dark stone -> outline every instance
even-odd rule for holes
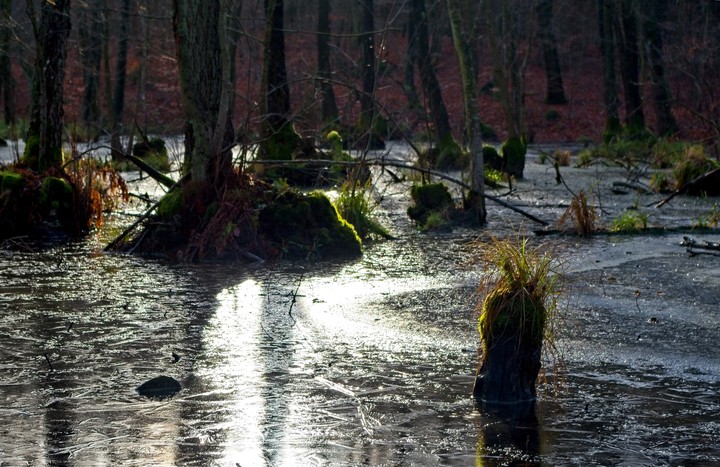
[[[136,390],[139,395],[151,398],[162,399],[171,397],[178,393],[182,388],[181,384],[174,378],[166,376],[159,376],[148,381],[137,387]]]

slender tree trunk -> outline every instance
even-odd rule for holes
[[[148,3],[140,0],[137,5],[139,25],[143,40],[140,46],[140,62],[137,99],[135,113],[142,128],[145,132],[147,128],[147,83],[148,69],[149,47],[151,40],[149,22],[147,16],[149,13]]]
[[[642,132],[645,126],[642,98],[642,89],[640,79],[640,60],[638,36],[638,23],[635,0],[620,0],[621,7],[620,12],[620,24],[618,28],[620,40],[620,67],[623,80],[626,117],[626,126],[631,134]]]
[[[57,0],[53,2],[45,1],[41,3],[40,26],[35,25],[37,47],[32,95],[32,109],[23,161],[33,170],[40,172],[62,167],[63,102],[63,85],[67,54],[67,41],[70,31],[70,0]]]
[[[549,104],[566,104],[567,102],[564,92],[562,74],[555,35],[553,29],[553,0],[540,0],[536,6],[539,30],[539,37],[542,47],[547,81],[546,102]]]
[[[478,101],[476,74],[472,64],[471,51],[463,25],[463,21],[460,6],[460,0],[447,0],[448,9],[451,25],[454,46],[460,67],[465,113],[465,119],[469,134],[471,158],[472,190],[469,196],[469,209],[474,212],[476,222],[480,225],[484,224],[487,216],[484,195],[484,163],[483,158],[481,125]]]
[[[121,7],[120,29],[119,33],[117,63],[116,64],[114,89],[110,114],[112,123],[111,136],[111,143],[113,158],[117,159],[121,157],[123,152],[120,140],[122,129],[124,114],[125,92],[125,85],[127,70],[128,40],[129,30],[130,6],[130,0],[122,0]]]
[[[330,0],[319,0],[318,19],[317,30],[318,28],[317,46],[319,83],[322,96],[322,121],[326,124],[338,121],[338,111],[332,81],[332,72],[330,58],[330,49],[329,45],[330,37]]]
[[[102,24],[101,12],[96,8],[86,6],[80,10],[80,25],[79,30],[84,89],[82,101],[82,118],[85,124],[90,127],[97,127],[100,122],[100,108],[99,97],[100,69],[102,56],[101,52]]]
[[[415,84],[415,72],[414,68],[418,53],[418,37],[416,25],[412,13],[408,18],[406,25],[407,45],[407,51],[404,59],[403,90],[407,98],[409,108],[415,110],[424,110],[420,102]]]
[[[613,28],[613,19],[616,9],[614,3],[617,0],[597,0],[599,27],[599,32],[603,62],[604,103],[606,114],[606,120],[604,133],[606,140],[615,136],[620,133],[621,129],[619,114],[619,102],[617,92],[617,84],[615,66],[615,44]]]
[[[0,0],[0,21],[2,22],[0,32],[0,92],[3,102],[3,115],[5,123],[9,125],[14,125],[16,120],[14,95],[15,91],[15,81],[11,70],[10,49],[10,41],[12,33],[11,24],[11,8],[12,4],[11,0]]]
[[[367,131],[370,138],[372,137],[372,125],[375,118],[375,106],[374,102],[375,84],[375,59],[374,36],[374,0],[360,0],[362,8],[362,18],[363,30],[361,35],[362,57],[362,64],[363,68],[362,77],[362,93],[360,99],[361,105],[360,126],[363,130]]]
[[[652,82],[653,101],[657,122],[657,133],[662,136],[666,136],[675,134],[680,130],[671,110],[672,96],[666,74],[663,47],[663,32],[666,12],[668,7],[667,0],[643,0],[643,22],[645,53],[649,64]]]
[[[223,80],[227,75],[227,58],[222,55],[227,52],[227,42],[224,19],[223,2],[207,2],[203,0],[173,0],[174,6],[173,26],[177,47],[177,54],[184,108],[190,134],[190,141],[186,141],[186,148],[190,149],[186,154],[185,166],[194,181],[212,183],[221,180],[230,168],[222,154],[222,142],[226,138],[229,84],[224,84]]]
[[[430,116],[433,123],[438,145],[452,144],[454,142],[449,121],[447,110],[443,100],[440,84],[436,76],[431,57],[429,43],[428,19],[424,0],[413,0],[412,5],[413,10],[412,21],[415,25],[417,38],[417,52],[416,59],[426,101],[430,111]]]

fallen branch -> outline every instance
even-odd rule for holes
[[[697,177],[684,185],[671,194],[666,198],[654,206],[657,208],[659,208],[666,204],[675,197],[685,192],[689,189],[708,178],[716,175],[720,173],[720,169],[715,169]]]
[[[696,256],[702,254],[714,256],[720,256],[720,243],[712,242],[707,241],[699,242],[689,237],[683,236],[683,241],[679,244],[686,247],[686,252],[692,256]],[[698,251],[694,249],[706,250],[708,251]]]
[[[387,166],[412,170],[448,181],[458,186],[467,190],[472,190],[472,187],[461,180],[459,180],[444,173],[425,168],[409,165],[403,161],[388,159],[368,159],[362,162],[349,161],[317,160],[288,160],[284,161],[270,160],[257,160],[251,161],[251,163],[267,165],[303,165],[318,166],[335,165],[354,166],[363,164],[383,167]],[[499,205],[507,208],[524,216],[533,221],[542,225],[549,225],[549,223],[511,204],[504,201],[497,197],[484,193],[485,198]]]
[[[122,241],[140,224],[147,219],[158,206],[162,200],[161,198],[151,206],[132,224],[128,227],[110,243],[102,249],[104,251],[111,251]],[[190,173],[189,172],[169,187],[168,193],[182,184],[190,178]]]

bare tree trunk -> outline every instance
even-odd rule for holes
[[[406,25],[407,44],[407,51],[404,60],[403,90],[408,100],[409,108],[415,110],[422,110],[423,108],[419,99],[415,84],[415,73],[414,69],[418,54],[418,37],[416,23],[412,14],[408,18]]]
[[[643,24],[645,52],[649,64],[652,82],[653,101],[657,122],[657,133],[662,136],[674,135],[680,130],[671,110],[672,96],[666,74],[663,47],[663,32],[668,0],[643,0]]]
[[[100,82],[100,69],[102,56],[101,51],[102,26],[101,10],[86,6],[80,10],[80,25],[79,30],[84,89],[82,101],[82,118],[85,124],[90,127],[97,127],[100,122],[99,86]]]
[[[617,92],[617,85],[615,67],[615,46],[613,20],[616,9],[614,3],[617,0],[597,0],[599,27],[599,32],[603,62],[604,102],[606,114],[606,121],[604,133],[607,140],[619,134],[621,130],[619,115],[619,104]]]
[[[12,33],[11,24],[11,8],[12,4],[11,0],[2,0],[0,3],[0,21],[2,22],[0,31],[0,92],[3,102],[3,115],[5,123],[9,125],[14,125],[16,120],[14,95],[15,91],[15,81],[11,71],[10,48],[10,41]]]
[[[454,141],[452,134],[447,111],[443,99],[440,84],[436,76],[431,57],[429,43],[428,19],[424,0],[413,0],[412,4],[413,12],[411,21],[415,24],[417,39],[417,52],[416,59],[423,87],[425,99],[429,108],[438,146],[442,151],[442,146],[453,145]]]
[[[562,73],[553,26],[553,0],[540,0],[536,6],[539,29],[539,36],[543,51],[543,55],[546,73],[547,83],[546,103],[551,104],[566,104],[567,102],[564,92]]]
[[[177,47],[178,65],[185,112],[192,141],[186,141],[186,147],[189,151],[186,155],[185,166],[194,181],[212,183],[222,179],[231,168],[223,152],[223,142],[226,138],[230,85],[224,82],[228,75],[227,64],[227,41],[224,18],[224,2],[206,2],[202,0],[174,0],[174,13],[173,24]]]
[[[337,121],[339,117],[332,81],[332,71],[330,59],[330,49],[329,45],[330,37],[330,0],[319,0],[318,17],[318,23],[317,27],[318,31],[317,44],[318,66],[318,75],[320,88],[322,96],[322,120],[324,124],[332,123]]]
[[[472,188],[469,198],[468,208],[474,212],[474,216],[478,225],[484,224],[487,217],[484,194],[484,163],[483,158],[481,124],[479,112],[476,75],[471,58],[471,50],[464,30],[459,0],[446,0],[451,24],[453,40],[460,67],[463,92],[466,125],[469,130],[469,138],[471,142],[471,156]]]
[[[294,131],[290,116],[291,109],[290,100],[290,90],[287,76],[285,56],[284,13],[284,5],[283,0],[265,0],[266,23],[264,55],[263,82],[261,86],[264,91],[262,96],[263,104],[262,140],[260,150],[263,157],[271,159],[290,159],[300,140],[299,135]]]
[[[635,0],[620,0],[621,7],[620,12],[620,27],[618,28],[620,40],[620,66],[624,87],[624,98],[626,115],[625,119],[627,128],[630,134],[641,133],[645,128],[645,123],[642,99],[642,91],[640,79],[640,60],[638,36],[638,23]]]
[[[362,8],[362,24],[363,24],[361,37],[362,55],[362,93],[360,97],[361,108],[360,123],[360,127],[367,132],[370,138],[372,133],[372,125],[375,118],[375,105],[374,101],[375,83],[375,59],[374,34],[374,0],[360,0]]]
[[[125,94],[125,85],[127,70],[128,40],[129,30],[130,4],[130,0],[122,0],[121,9],[120,27],[118,45],[118,51],[115,75],[115,79],[111,110],[110,109],[111,123],[111,140],[112,154],[114,159],[121,158],[123,151],[120,140],[120,136],[122,131],[124,112]]]
[[[33,11],[29,11],[34,26],[37,45],[32,95],[32,109],[23,161],[33,170],[40,172],[62,167],[63,102],[63,85],[67,55],[67,41],[70,31],[70,0],[56,0],[53,2],[45,1],[41,3],[40,26],[36,24]]]

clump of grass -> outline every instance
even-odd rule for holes
[[[661,193],[670,191],[671,181],[667,174],[662,172],[657,172],[652,174],[649,182],[649,186],[652,191]]]
[[[364,240],[374,237],[379,237],[387,239],[393,238],[390,234],[379,222],[374,219],[373,212],[373,207],[369,200],[368,190],[369,182],[365,185],[357,185],[353,188],[352,184],[345,183],[335,204],[341,216],[348,222],[353,225],[360,238]]]
[[[700,216],[694,226],[696,228],[717,228],[720,224],[720,209],[717,203],[714,203],[709,213],[705,216]]]
[[[563,214],[558,221],[559,228],[570,222],[577,234],[584,236],[589,236],[596,231],[596,215],[594,206],[589,204],[584,191],[580,191],[572,200],[570,205]]]
[[[568,150],[556,150],[553,155],[555,160],[558,165],[566,167],[570,165],[571,159],[571,152]]]
[[[698,144],[687,147],[684,152],[684,156],[673,166],[673,174],[675,181],[675,188],[679,189],[696,178],[720,166],[717,162],[707,157],[703,146]]]
[[[486,358],[490,349],[494,343],[494,338],[509,332],[519,337],[519,342],[527,342],[531,345],[549,344],[550,349],[554,349],[555,335],[554,319],[557,311],[557,300],[561,290],[559,265],[545,248],[531,247],[526,238],[516,239],[492,239],[484,248],[483,258],[489,267],[490,272],[481,279],[478,289],[479,295],[485,297],[478,305],[479,317],[479,329],[482,345],[482,359]]]
[[[628,233],[635,232],[647,228],[648,222],[648,217],[646,214],[634,209],[625,211],[621,216],[614,219],[610,227],[610,232],[619,232]]]

